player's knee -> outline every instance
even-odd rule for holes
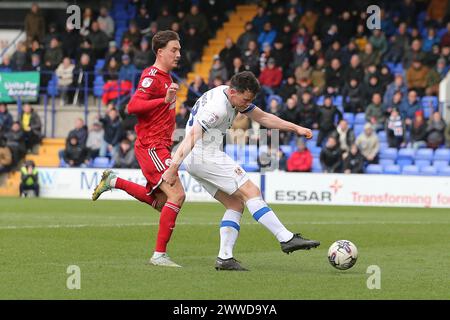
[[[169,201],[176,204],[181,207],[183,204],[185,200],[186,196],[184,190],[180,190],[180,191],[173,194],[172,194],[168,200]]]

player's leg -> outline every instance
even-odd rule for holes
[[[157,187],[166,195],[167,199],[161,211],[156,244],[154,253],[150,261],[153,265],[176,267],[181,267],[172,261],[166,253],[167,245],[170,240],[173,231],[175,227],[175,223],[179,212],[185,200],[185,192],[180,179],[177,179],[176,183],[172,186],[164,181]]]
[[[265,226],[277,239],[280,243],[283,252],[288,253],[302,249],[308,249],[316,247],[320,245],[320,242],[303,238],[300,234],[294,234],[285,227],[272,210],[262,198],[260,190],[254,183],[248,180],[244,183],[243,183],[233,195],[244,201],[248,209],[256,221]]]
[[[238,261],[233,257],[233,249],[238,237],[240,229],[240,222],[244,208],[244,204],[239,198],[231,196],[220,190],[215,193],[214,198],[220,202],[225,206],[226,210],[220,225],[220,249],[215,266],[216,270],[245,271],[248,269],[242,267]]]

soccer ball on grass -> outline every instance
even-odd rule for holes
[[[358,252],[356,247],[351,241],[345,240],[338,240],[331,245],[328,252],[328,259],[331,265],[336,268],[340,270],[346,270],[351,268],[356,263],[358,256]]]

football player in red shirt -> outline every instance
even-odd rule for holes
[[[180,39],[176,32],[167,30],[156,33],[152,40],[152,48],[156,55],[155,64],[143,71],[137,88],[128,105],[128,114],[136,114],[138,121],[135,127],[137,136],[135,147],[136,158],[147,181],[146,187],[137,184],[117,177],[111,170],[106,170],[103,175],[91,198],[95,201],[104,192],[113,188],[124,190],[138,200],[146,203],[161,212],[155,251],[150,260],[150,264],[162,266],[181,267],[170,259],[165,251],[175,225],[175,221],[185,198],[184,190],[179,177],[175,184],[170,185],[162,179],[162,175],[170,165],[171,159],[172,134],[175,128],[175,104],[178,85],[172,82],[169,72],[178,65],[180,58]]]

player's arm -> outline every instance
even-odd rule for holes
[[[282,119],[272,114],[265,112],[256,106],[252,111],[244,114],[249,118],[259,123],[265,127],[271,129],[278,129],[284,131],[294,132],[298,135],[304,136],[308,139],[312,138],[312,132],[311,130]]]
[[[165,106],[170,103],[174,103],[176,99],[176,93],[178,89],[178,85],[176,83],[172,83],[168,89],[165,97],[163,98],[150,99],[146,99],[147,94],[141,94],[138,92],[135,93],[128,104],[128,114],[137,114],[146,112],[152,109]],[[142,90],[139,87],[138,90]]]
[[[171,164],[167,170],[163,173],[162,179],[171,185],[175,183],[177,175],[178,170],[180,166],[183,161],[192,150],[198,140],[202,138],[203,134],[203,129],[197,121],[192,128],[182,141],[174,155],[173,155]]]

